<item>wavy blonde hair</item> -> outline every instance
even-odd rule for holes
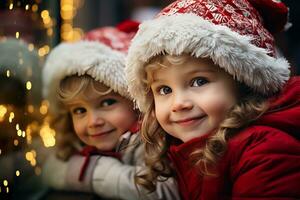
[[[172,137],[161,128],[154,114],[155,107],[154,100],[150,87],[150,85],[153,80],[153,72],[158,69],[172,65],[177,65],[185,62],[191,57],[188,55],[173,56],[167,55],[161,55],[154,58],[145,66],[146,70],[146,76],[144,82],[147,86],[148,98],[153,99],[150,105],[146,110],[143,121],[141,131],[142,137],[145,143],[145,162],[148,169],[143,173],[137,174],[135,178],[137,184],[141,185],[150,191],[154,191],[156,186],[157,181],[162,181],[161,177],[168,177],[173,176],[174,172],[170,163],[167,157],[167,151],[169,148]],[[214,135],[207,139],[206,145],[202,148],[195,150],[190,156],[190,162],[199,169],[199,172],[203,175],[217,176],[217,174],[214,169],[218,161],[224,154],[227,148],[227,141],[241,130],[259,118],[268,108],[265,97],[257,94],[244,84],[236,82],[239,94],[238,101],[228,112],[225,118]]]
[[[101,95],[109,94],[113,90],[107,87],[104,91],[99,89],[95,83],[99,83],[95,79],[88,75],[79,76],[77,75],[73,75],[65,78],[61,81],[59,86],[57,89],[57,98],[62,106],[63,104],[63,111],[52,116],[52,120],[50,121],[50,125],[56,130],[57,134],[57,157],[63,160],[67,160],[76,152],[80,151],[83,145],[83,144],[74,131],[72,119],[70,114],[65,105],[70,102],[75,98],[82,94],[90,88],[95,92]]]

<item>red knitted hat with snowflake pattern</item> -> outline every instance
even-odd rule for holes
[[[172,55],[179,55],[184,53],[188,53],[195,57],[209,57],[220,67],[230,74],[237,80],[244,83],[256,91],[264,95],[271,95],[280,90],[289,77],[289,63],[283,58],[277,58],[272,33],[283,30],[287,23],[288,9],[283,3],[273,0],[177,0],[165,8],[153,19],[145,22],[140,25],[139,30],[133,40],[128,52],[126,72],[129,83],[129,91],[136,101],[140,109],[144,111],[151,100],[146,98],[147,88],[143,80],[145,76],[144,66],[150,59],[157,55],[164,53]]]

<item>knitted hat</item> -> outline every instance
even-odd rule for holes
[[[6,75],[8,69],[11,77],[18,80],[23,84],[25,89],[26,81],[30,81],[32,86],[31,90],[27,91],[27,96],[26,103],[31,104],[38,106],[41,102],[42,91],[41,84],[42,80],[41,79],[42,64],[43,60],[39,57],[37,52],[35,49],[29,50],[28,44],[22,40],[18,40],[14,38],[5,38],[0,40],[0,73]]]
[[[129,91],[135,99],[140,110],[145,111],[150,101],[147,94],[146,86],[143,80],[145,77],[145,64],[153,57],[160,54],[181,55],[179,54],[187,53],[195,57],[210,57],[214,62],[237,80],[244,83],[250,87],[255,91],[265,95],[270,95],[280,90],[289,77],[289,63],[283,58],[276,58],[273,37],[270,32],[274,33],[283,30],[287,22],[288,9],[284,4],[274,0],[179,0],[174,2],[165,8],[152,20],[147,21],[141,24],[138,32],[134,38],[129,49],[127,60],[126,75],[129,82]]]
[[[75,75],[81,76],[82,75],[89,75],[97,81],[98,81],[113,89],[113,91],[121,95],[121,96],[131,99],[127,91],[127,82],[126,82],[124,69],[125,65],[125,57],[130,41],[135,34],[129,31],[128,32],[112,27],[102,27],[88,32],[82,41],[71,43],[62,43],[53,49],[47,58],[45,66],[43,70],[43,94],[49,101],[51,105],[50,110],[51,112],[56,113],[61,110],[60,105],[57,100],[57,90],[61,80],[68,76]]]

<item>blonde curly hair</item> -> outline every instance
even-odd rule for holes
[[[180,56],[160,55],[155,57],[147,63],[145,67],[147,76],[144,81],[147,86],[147,97],[153,100],[144,115],[141,131],[142,137],[145,143],[145,161],[147,168],[146,172],[137,174],[135,178],[137,184],[141,185],[150,191],[154,191],[157,181],[163,181],[162,177],[166,178],[175,175],[167,156],[167,151],[173,138],[161,128],[154,114],[155,107],[153,95],[150,89],[150,85],[153,80],[153,71],[169,65],[177,65],[183,63],[190,58],[190,55],[185,54]],[[266,97],[259,95],[243,83],[237,82],[237,86],[239,94],[238,102],[228,112],[225,118],[214,135],[210,136],[207,140],[206,145],[202,148],[195,150],[190,156],[190,162],[199,169],[199,172],[203,175],[217,176],[216,172],[213,170],[220,158],[226,152],[228,140],[234,136],[240,130],[256,120],[268,109],[268,105],[266,102]]]

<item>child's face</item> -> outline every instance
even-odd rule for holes
[[[111,92],[105,95],[98,94],[89,87],[88,89],[73,99],[67,105],[72,117],[74,129],[79,138],[87,145],[94,146],[100,150],[105,151],[110,151],[115,148],[122,134],[129,130],[129,129],[137,119],[136,114],[133,109],[132,102],[115,93]],[[98,89],[105,88],[100,82],[95,85]]]
[[[213,64],[211,60],[191,58],[185,62],[181,64],[161,68],[153,71],[153,81],[151,84],[151,89],[154,95],[155,109],[155,115],[162,128],[171,135],[185,142],[197,137],[210,133],[218,128],[224,118],[226,113],[236,102],[237,98],[235,82],[230,76],[218,67]]]

